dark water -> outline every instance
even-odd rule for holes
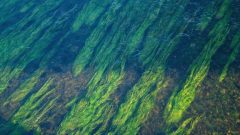
[[[200,0],[106,0],[73,0],[69,1],[59,0],[0,0],[0,134],[58,134],[62,135],[67,134],[123,134],[166,135],[171,134],[175,135],[196,134],[202,135],[209,134],[217,135],[226,134],[240,134],[240,19],[240,0],[214,0],[210,1]]]

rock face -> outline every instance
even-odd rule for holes
[[[69,1],[63,0],[1,0],[0,7],[0,133],[7,134],[101,134],[144,134],[148,135],[161,134],[174,134],[178,135],[185,134],[240,134],[240,52],[240,0],[214,0],[210,1],[202,0],[73,0]]]

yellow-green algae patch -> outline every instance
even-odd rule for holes
[[[18,123],[16,122],[21,123],[24,125],[25,121],[31,114],[31,113],[35,111],[36,109],[47,95],[51,94],[53,90],[50,90],[49,87],[52,83],[53,79],[49,79],[40,89],[27,100],[25,104],[20,107],[20,108],[15,114],[12,118],[13,122]],[[28,127],[33,125],[27,125]]]
[[[152,71],[146,71],[139,81],[128,94],[126,100],[121,106],[119,110],[119,111],[114,119],[113,124],[117,127],[114,133],[115,134],[117,133],[134,134],[139,130],[139,124],[145,121],[150,111],[154,105],[154,99],[157,90],[162,89],[160,88],[164,86],[164,84],[162,81],[163,73],[163,69],[159,68],[156,72]],[[156,83],[158,84],[156,88],[154,88],[153,92],[150,92],[151,88]],[[137,109],[138,104],[141,105]]]
[[[102,80],[99,84],[94,87],[90,88],[88,93],[85,98],[78,103],[74,105],[73,109],[71,111],[62,123],[59,132],[59,134],[73,133],[80,134],[88,134],[92,132],[97,125],[107,121],[111,115],[112,106],[108,104],[108,100],[110,95],[114,92],[123,79],[124,75],[122,72],[116,71],[111,71],[107,77],[106,80]]]
[[[207,74],[208,72],[212,56],[214,55],[217,50],[224,42],[229,31],[228,22],[229,18],[229,14],[226,14],[223,19],[222,19],[216,23],[214,27],[211,31],[208,36],[211,37],[211,41],[210,39],[200,54],[190,67],[189,75],[186,80],[184,84],[182,89],[178,92],[174,92],[171,97],[165,110],[164,116],[166,120],[166,122],[170,125],[173,123],[178,123],[181,119],[183,116],[183,114],[190,105],[194,99],[195,98],[196,90],[201,84],[201,83]]]
[[[110,132],[113,134],[121,133],[124,134],[137,134],[140,128],[140,125],[147,120],[149,114],[152,110],[155,104],[156,96],[159,91],[167,86],[167,80],[164,80],[165,76],[164,74],[166,61],[169,56],[175,47],[178,43],[180,37],[176,36],[173,40],[169,40],[165,46],[161,43],[160,43],[155,40],[148,40],[144,45],[145,48],[141,51],[149,52],[154,51],[160,51],[157,53],[153,53],[155,54],[148,57],[142,57],[141,59],[143,63],[147,68],[139,80],[134,86],[128,93],[126,100],[121,106],[114,119],[113,123],[117,128]],[[151,35],[146,35],[150,38],[157,36],[157,32],[154,28],[153,31],[148,33]],[[185,25],[180,28],[179,33],[181,33],[185,29],[188,24]],[[147,49],[150,45],[154,45],[152,50]],[[145,59],[149,59],[149,62],[145,62],[144,63]],[[157,61],[152,61],[151,59],[155,59]]]
[[[192,131],[195,127],[197,123],[201,120],[201,116],[197,117],[195,119],[193,118],[189,118],[184,121],[183,122],[175,132],[169,133],[171,135],[190,135]]]
[[[18,103],[24,99],[27,94],[31,91],[38,82],[39,80],[39,78],[42,73],[42,72],[43,71],[39,70],[35,72],[31,77],[21,84],[19,88],[13,93],[11,95],[4,103],[5,104],[9,104],[7,103],[13,102]]]
[[[42,133],[41,129],[39,127],[39,123],[46,113],[47,112],[53,107],[53,105],[58,97],[55,97],[55,98],[48,101],[44,100],[45,99],[54,92],[54,89],[50,89],[50,85],[51,85],[53,81],[54,80],[50,78],[48,81],[46,81],[44,85],[26,101],[14,115],[11,119],[14,123],[16,123],[20,124],[27,130],[37,129],[36,130],[37,132]],[[42,103],[45,102],[47,103]],[[44,106],[41,106],[42,105]]]

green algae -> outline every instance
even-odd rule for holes
[[[228,59],[227,63],[225,65],[219,78],[219,81],[222,82],[227,75],[228,69],[232,62],[234,62],[234,59],[235,61],[237,54],[238,56],[239,51],[240,41],[240,33],[238,32],[234,37],[231,44],[231,47],[233,50]]]
[[[167,84],[164,79],[164,74],[165,70],[164,66],[167,59],[169,55],[177,44],[179,40],[179,36],[176,36],[176,38],[172,40],[171,39],[167,45],[168,46],[161,46],[161,43],[156,42],[155,45],[159,47],[160,52],[158,53],[161,55],[155,54],[152,59],[157,59],[157,61],[150,61],[153,63],[144,63],[150,65],[148,70],[145,71],[140,79],[138,83],[135,84],[131,91],[129,91],[128,95],[126,99],[127,99],[121,106],[116,116],[113,121],[113,124],[117,127],[113,133],[114,134],[118,133],[133,134],[137,134],[140,128],[140,125],[147,119],[149,114],[153,108],[155,104],[156,95],[162,88],[166,87]],[[184,25],[180,32],[186,28]],[[149,42],[145,42],[147,47],[148,43],[150,46]],[[150,44],[153,45],[155,44]]]
[[[12,121],[15,123],[20,123],[24,128],[28,130],[35,129],[36,129],[36,131],[40,133],[42,132],[39,126],[40,123],[45,116],[48,111],[53,108],[55,103],[58,98],[59,97],[56,97],[50,100],[46,103],[44,103],[44,105],[39,108],[39,105],[42,104],[43,100],[55,90],[50,90],[52,91],[48,92],[41,97],[40,98],[40,99],[34,102],[30,100],[34,100],[34,98],[36,98],[35,101],[38,97],[37,96],[38,93],[30,98],[29,102],[28,102],[22,107],[20,109],[12,118]]]
[[[4,92],[8,85],[10,80],[14,77],[18,77],[22,72],[27,65],[34,60],[44,55],[43,53],[44,49],[48,46],[48,44],[54,36],[55,35],[50,32],[52,29],[48,29],[48,31],[46,31],[42,37],[38,37],[42,30],[48,26],[51,25],[51,18],[44,19],[39,25],[33,25],[29,28],[24,31],[21,31],[21,28],[32,19],[38,19],[45,13],[50,9],[46,10],[46,5],[52,8],[54,8],[54,4],[56,7],[60,2],[60,1],[57,3],[49,0],[48,3],[44,3],[44,4],[39,6],[38,9],[35,9],[36,12],[34,12],[27,18],[25,18],[16,24],[16,31],[6,35],[5,34],[1,35],[0,45],[0,75],[1,79],[0,86],[0,93]],[[37,45],[33,46],[31,45],[35,42],[35,40]],[[17,63],[12,63],[16,61],[17,60],[15,59],[18,59]],[[17,66],[12,67],[12,64],[14,64]],[[56,25],[52,25],[55,26],[56,28]]]
[[[118,45],[116,44],[122,45],[121,42],[127,42],[124,40],[129,40],[129,42],[132,42],[127,46],[123,60],[124,59],[133,53],[133,52],[141,40],[140,40],[143,36],[144,32],[151,24],[156,18],[158,16],[154,15],[159,12],[159,8],[161,4],[161,3],[157,6],[152,8],[151,10],[155,11],[153,16],[153,13],[149,14],[143,23],[135,25],[139,28],[136,32],[129,37],[120,37],[126,34],[125,33],[124,28],[131,24],[129,24],[132,18],[139,9],[133,10],[129,13],[125,12],[126,11],[121,12],[121,16],[119,18],[113,15],[118,11],[116,11],[121,5],[121,3],[117,4],[115,4],[111,5],[110,9],[112,8],[115,10],[110,10],[105,13],[100,21],[98,26],[94,30],[87,40],[83,48],[79,53],[74,63],[73,70],[74,75],[78,75],[88,63],[91,58],[95,48],[100,45],[102,46],[99,50],[95,51],[98,52],[96,56],[93,56],[97,59],[102,59],[102,57],[98,55],[102,55],[106,54],[102,52],[106,51],[109,52],[113,49],[115,49],[116,48],[106,49],[110,43],[112,46],[110,47],[114,47],[113,45]],[[113,32],[106,37],[105,38],[104,43],[100,42],[102,38],[104,38],[107,27],[109,27],[114,21],[115,20],[120,20],[113,26],[112,30]],[[126,7],[123,8],[126,10],[130,10],[131,6],[135,3],[131,1]],[[120,25],[121,21],[120,19],[121,19],[128,15],[129,16],[127,21]],[[116,10],[116,5],[118,7]],[[97,61],[101,61],[99,60],[94,60]],[[119,30],[119,32],[116,31]],[[125,39],[122,38],[127,38]]]
[[[11,95],[4,104],[4,105],[9,103],[12,102],[18,103],[24,99],[27,94],[31,91],[38,82],[39,80],[39,78],[42,73],[42,71],[38,70],[40,71],[37,71],[27,80],[23,82],[15,92],[11,94]]]
[[[177,21],[177,18],[184,12],[183,8],[176,8],[177,12],[171,16],[161,16],[162,18],[162,20],[158,20],[157,22],[158,23],[152,26],[158,26],[156,27],[149,28],[152,30],[150,31],[149,31],[145,41],[146,41],[143,48],[140,53],[140,57],[139,58],[141,62],[142,60],[143,65],[146,65],[157,58],[161,51],[164,53],[168,53],[168,51],[162,51],[164,48],[164,44],[165,45],[170,49],[175,47],[175,44],[177,44],[180,38],[180,36],[176,35],[173,37],[170,36],[171,31],[175,29],[176,33],[181,34],[185,29],[188,25],[188,23],[181,25],[184,22],[180,21]],[[181,2],[183,5],[183,7],[186,6],[187,1],[181,1]],[[164,56],[169,56],[167,55],[161,55]],[[165,57],[162,58],[165,59]],[[159,40],[160,38],[160,42]]]
[[[134,87],[128,94],[126,99],[127,99],[121,106],[119,110],[119,111],[114,119],[113,124],[116,125],[117,129],[115,130],[114,134],[119,133],[136,134],[136,133],[139,129],[139,127],[140,123],[144,122],[146,119],[151,109],[153,108],[154,104],[154,99],[157,90],[164,86],[164,85],[160,78],[164,76],[162,75],[163,71],[162,68],[155,72],[148,72],[144,73],[144,74],[139,81]],[[158,86],[154,92],[149,93],[150,88],[157,82]],[[137,108],[138,104],[140,104],[139,108]],[[132,118],[131,120],[129,119]]]
[[[166,122],[170,125],[173,123],[178,123],[181,119],[183,116],[183,114],[186,110],[191,104],[195,97],[198,86],[199,87],[206,76],[208,72],[212,56],[214,55],[217,50],[224,42],[229,31],[229,28],[227,27],[228,19],[229,15],[226,15],[223,20],[219,21],[211,31],[209,34],[210,38],[211,36],[212,38],[207,44],[196,60],[193,63],[190,68],[190,73],[187,79],[184,84],[183,88],[178,92],[173,94],[172,95],[165,110],[164,116],[166,120]]]
[[[97,85],[103,74],[103,73],[109,64],[113,62],[114,59],[113,59],[116,54],[113,50],[119,41],[120,35],[123,35],[123,32],[120,31],[111,39],[110,35],[108,40],[108,37],[105,44],[103,44],[103,45],[96,55],[96,59],[94,61],[98,62],[96,63],[100,63],[102,64],[98,67],[96,68],[99,68],[98,72],[94,75],[92,80],[90,82],[89,86],[90,90],[96,88],[94,89],[98,89],[99,85]],[[131,46],[127,46],[126,51],[128,53],[120,55],[120,59],[123,60],[120,65],[123,67],[125,65],[124,58],[129,56],[133,51],[135,47],[134,46],[138,45],[139,41],[137,42],[135,42],[136,38],[139,40],[143,35],[145,30],[149,27],[151,23],[156,17],[152,16],[152,20],[149,21],[149,23],[146,19],[145,21],[146,22],[141,25],[145,27],[144,28],[140,27],[139,30],[139,31],[143,31],[139,34],[140,33],[137,33],[129,40],[134,41]],[[86,132],[85,129],[80,129],[79,133]],[[124,28],[120,28],[127,26],[123,24],[118,29],[120,30]],[[109,43],[113,45],[109,46],[106,48]],[[114,57],[107,57],[109,56],[113,56]],[[88,127],[87,125],[84,127]],[[150,14],[149,17],[151,16]],[[113,29],[115,28],[114,26]],[[79,123],[81,122],[80,120]],[[125,12],[124,14],[126,14]],[[127,21],[126,23],[128,23]],[[95,123],[94,125],[96,125]]]
[[[104,0],[100,2],[97,0],[92,0],[88,2],[79,13],[77,17],[72,26],[73,31],[77,31],[82,25],[92,25],[96,20],[104,11],[106,7],[112,3],[112,0]]]
[[[63,134],[103,134],[109,132],[108,134],[138,134],[142,127],[149,118],[153,108],[157,106],[156,101],[159,92],[170,84],[164,73],[169,69],[167,64],[169,56],[174,55],[173,52],[178,45],[182,44],[182,36],[192,24],[191,20],[187,20],[186,8],[188,4],[193,4],[189,0],[155,1],[138,0],[134,1],[106,0],[100,2],[96,0],[91,0],[84,2],[83,7],[78,8],[79,4],[74,3],[69,12],[62,14],[61,8],[65,3],[61,1],[47,0],[39,3],[31,2],[24,4],[19,4],[15,13],[28,14],[4,31],[0,36],[0,94],[5,92],[6,88],[11,85],[11,80],[19,77],[24,70],[32,61],[40,59],[40,69],[45,69],[40,73],[39,69],[25,81],[4,101],[5,105],[14,102],[21,102],[26,99],[10,120],[15,123],[19,123],[28,130],[34,129],[41,133],[46,134],[47,132],[40,127],[40,123],[46,120],[52,120],[53,115],[48,114],[56,108],[69,110],[64,118],[61,118],[62,121],[59,128],[55,125],[54,133]],[[199,24],[194,24],[200,32],[207,32],[206,28],[212,29],[208,35],[203,35],[199,34],[205,40],[198,44],[198,39],[195,39],[198,45],[204,48],[197,57],[188,69],[188,73],[183,84],[178,83],[165,109],[164,114],[158,114],[159,118],[163,116],[167,125],[162,130],[168,134],[190,134],[202,117],[193,117],[182,120],[185,115],[186,110],[190,107],[196,96],[197,92],[206,76],[211,65],[212,58],[216,51],[221,47],[229,33],[230,5],[234,2],[226,0],[222,2],[213,1],[206,6],[200,16],[200,20]],[[49,68],[56,66],[65,66],[69,69],[68,65],[58,65],[51,60],[59,57],[58,53],[58,49],[70,45],[69,41],[80,29],[85,27],[89,28],[90,35],[83,44],[75,45],[81,51],[75,52],[70,55],[70,51],[66,49],[67,55],[75,59],[72,67],[73,79],[82,78],[91,78],[84,88],[86,95],[75,96],[64,99],[64,104],[58,103],[59,96],[56,96],[56,91],[67,79],[61,84],[56,83],[56,88],[51,88],[52,84],[59,80],[53,78],[49,78],[40,89],[32,92],[32,89],[39,84],[39,77],[45,70],[49,72]],[[140,75],[139,80],[126,90],[126,96],[122,98],[119,103],[112,98],[112,95],[116,94],[118,89],[125,80],[127,69],[137,63],[139,68],[144,71],[137,71]],[[225,65],[219,78],[221,83],[227,75],[229,68],[239,53],[239,33],[233,39],[231,46],[232,51]],[[14,3],[21,1],[15,0],[10,1],[4,0],[0,4],[1,11],[0,14],[0,23],[4,22],[12,17],[7,15],[13,11]],[[71,30],[59,37],[58,33],[58,29],[66,26]],[[68,24],[63,23],[68,19],[69,14],[74,12],[78,15]],[[69,84],[69,86],[60,87],[61,91],[69,90],[74,87]],[[91,75],[86,75],[82,72],[90,66]],[[173,125],[177,125],[175,132],[169,130]],[[60,41],[52,43],[52,39]],[[55,71],[50,70],[50,74]],[[55,117],[64,116],[62,114]],[[210,23],[216,21],[213,25]],[[60,76],[66,73],[60,73]],[[73,44],[77,44],[73,40]]]
[[[193,118],[189,118],[184,121],[175,132],[169,134],[174,135],[184,135],[182,134],[186,135],[190,135],[192,131],[195,127],[197,123],[201,120],[201,117],[198,117],[194,119]],[[190,127],[187,127],[188,126]]]
[[[51,85],[53,80],[51,79],[49,79],[39,90],[28,99],[25,104],[21,106],[21,107],[15,114],[12,118],[12,119],[15,123],[18,122],[22,122],[20,123],[24,122],[25,119],[37,108],[46,96],[52,93],[52,90],[48,91],[50,89],[48,89],[50,85]]]
[[[118,125],[119,129],[121,128],[131,127],[133,128],[128,128],[129,130],[132,129],[132,131],[136,132],[139,128],[139,124],[143,122],[146,118],[145,116],[149,113],[154,105],[154,99],[156,95],[157,92],[155,91],[152,93],[156,93],[149,96],[145,95],[150,88],[154,84],[156,83],[156,78],[155,80],[154,77],[150,77],[152,78],[152,83],[147,84],[143,85],[141,84],[145,81],[144,80],[139,82],[139,87],[137,84],[133,91],[135,91],[139,94],[139,98],[137,95],[136,98],[132,97],[132,96],[126,99],[132,99],[126,102],[126,106],[122,108],[118,114],[114,123]],[[141,31],[141,33],[136,33],[131,40],[133,45],[127,50],[131,49],[134,50],[135,46],[139,43],[139,39],[143,36],[144,32],[156,18],[156,16],[149,15],[149,16],[153,19],[151,20],[146,22],[146,21],[141,25],[145,27],[140,27],[139,31]],[[137,104],[133,102],[135,98],[137,102],[141,98],[143,98],[141,102],[139,103],[141,108],[135,118],[136,119],[132,121],[128,123],[127,122],[125,127],[123,125],[127,119],[131,118],[131,114],[134,110],[134,107],[133,111],[129,111],[129,115],[125,115],[121,110],[124,110],[124,108],[130,109],[136,105]],[[172,41],[170,40],[169,44],[169,48],[165,49],[163,50],[165,50],[162,56],[158,57],[163,61],[160,65],[164,65],[164,61],[166,61],[168,55],[170,54],[169,51],[173,50],[174,46],[175,43],[176,45],[179,38],[180,37],[175,37],[177,38]],[[107,52],[111,52],[111,48],[106,49],[108,50],[102,50],[104,49],[97,51],[99,52],[95,57],[99,59],[94,60],[97,61],[103,65],[100,66],[102,67],[107,60],[104,58],[109,55]],[[94,75],[94,79],[90,82],[94,82],[93,83],[92,87],[95,87],[99,81],[101,76],[104,71],[105,70],[101,68],[100,73],[98,75]],[[156,74],[156,77],[163,77],[163,72],[160,72],[160,74]],[[124,114],[125,119],[121,120],[123,121],[118,122],[118,118],[119,120],[123,114]],[[114,41],[117,41],[114,36],[112,43],[113,42],[112,44],[115,45]],[[148,77],[152,76],[155,72],[154,71],[152,75],[151,72]],[[148,109],[144,110],[145,106],[146,107],[149,106]],[[175,17],[177,18],[179,14],[178,13]],[[127,55],[131,54],[131,50]],[[100,54],[104,56],[99,56],[97,55]],[[123,129],[122,133],[126,132]],[[102,53],[100,52],[106,52],[106,53]],[[105,60],[103,61],[101,63],[101,60]],[[145,112],[146,113],[141,113],[141,112]],[[82,58],[82,60],[86,60],[84,59]],[[142,95],[141,93],[140,91],[142,91]],[[134,103],[135,104],[132,104],[130,103]],[[104,47],[105,46],[101,47],[104,48]],[[148,72],[145,73],[148,74]],[[160,10],[156,11],[157,12]],[[145,87],[142,86],[147,86]]]
[[[110,25],[113,20],[114,17],[113,17],[116,11],[108,11],[104,17],[104,19],[100,20],[101,24],[97,27],[96,28],[89,37],[86,41],[84,46],[79,53],[79,54],[75,60],[73,67],[73,73],[75,76],[79,74],[80,74],[83,69],[88,63],[91,58],[92,55],[95,47],[99,44],[100,41],[104,36],[108,26]]]
[[[158,3],[157,2],[156,7],[153,7],[153,14],[152,12],[149,14],[147,16],[139,27],[136,31],[134,35],[131,38],[128,46],[126,47],[130,48],[125,52],[129,52],[130,55],[136,48],[138,44],[139,45],[144,37],[144,35],[146,31],[150,26],[157,18],[160,11],[160,9],[164,1],[162,1]]]
[[[77,131],[81,134],[89,134],[99,124],[104,122],[104,121],[108,120],[108,118],[111,113],[111,106],[108,105],[108,101],[109,97],[114,91],[121,82],[122,79],[124,75],[120,72],[116,72],[112,71],[114,72],[110,72],[108,77],[106,78],[106,82],[103,82],[94,89],[89,88],[89,92],[85,98],[75,105],[69,114],[62,123],[58,134],[75,133],[77,128],[78,129]]]
[[[207,27],[213,18],[215,14],[216,10],[216,8],[215,3],[210,3],[206,8],[204,11],[204,12],[200,17],[200,21],[197,25],[197,26],[200,31],[204,31]]]
[[[231,1],[232,0],[225,0],[221,3],[223,4],[221,5],[219,10],[216,15],[216,18],[221,18],[225,16],[223,15],[226,15],[230,7]]]

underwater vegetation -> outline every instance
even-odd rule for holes
[[[236,135],[240,133],[240,0],[214,0],[210,1],[202,0],[69,0],[0,0],[0,134],[9,135],[41,134],[78,135],[104,134],[113,135],[133,135],[137,134],[152,135],[188,135],[192,134],[197,135],[211,134],[216,135]]]

